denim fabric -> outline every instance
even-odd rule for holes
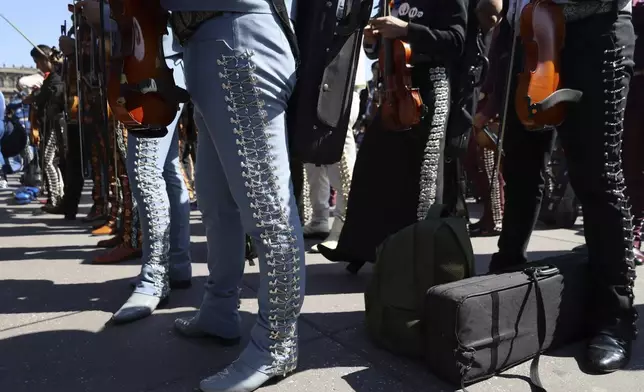
[[[227,338],[237,337],[241,334],[238,308],[239,287],[244,271],[245,232],[251,236],[259,253],[260,283],[258,292],[259,314],[248,345],[240,357],[240,361],[267,374],[283,374],[293,370],[297,362],[297,322],[304,295],[304,246],[300,221],[291,183],[285,121],[285,109],[295,83],[295,63],[287,40],[276,18],[269,14],[227,14],[206,22],[187,43],[184,53],[188,89],[195,105],[195,119],[199,132],[196,189],[208,241],[208,264],[210,275],[206,284],[204,298],[195,321],[202,330]]]
[[[192,276],[190,250],[190,209],[188,192],[180,169],[178,133],[177,125],[183,105],[172,123],[168,127],[168,133],[162,138],[143,138],[130,134],[128,138],[128,161],[127,166],[133,194],[138,206],[143,241],[142,256],[143,264],[139,283],[134,292],[164,297],[169,293],[169,280],[189,280]],[[182,59],[166,59],[166,63],[174,72],[175,83],[181,87],[185,87]]]

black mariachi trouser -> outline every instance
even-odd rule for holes
[[[80,130],[78,124],[67,124],[67,149],[65,159],[65,170],[66,174],[64,188],[63,208],[65,215],[74,216],[77,214],[84,183],[84,176],[82,170],[82,160],[80,134]]]
[[[635,273],[632,249],[632,225],[621,166],[621,142],[626,98],[633,66],[634,34],[630,14],[615,13],[596,15],[567,24],[565,48],[562,54],[562,80],[566,87],[583,91],[580,103],[568,105],[567,119],[557,128],[568,161],[571,184],[583,207],[585,237],[588,248],[593,290],[596,295],[595,309],[597,328],[618,322],[624,334],[634,331],[633,288]],[[538,215],[544,188],[544,167],[549,160],[553,136],[552,132],[527,132],[517,118],[513,98],[517,86],[513,85],[504,144],[505,150],[504,170],[506,200],[502,233],[499,240],[499,252],[492,258],[491,269],[526,261],[526,249]],[[518,67],[522,65],[521,56],[516,56]]]

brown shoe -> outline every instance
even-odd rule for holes
[[[90,233],[94,236],[101,236],[115,234],[117,229],[116,228],[116,223],[114,222],[108,222],[108,223],[98,228],[95,229]]]
[[[121,244],[101,255],[98,256],[93,259],[93,264],[111,264],[129,260],[137,258],[141,256],[141,249],[136,249],[124,244]]]
[[[97,247],[104,248],[113,248],[119,245],[123,242],[123,238],[122,235],[116,235],[113,237],[108,239],[102,240],[97,243]]]
[[[93,222],[91,225],[92,230],[99,228],[109,223],[110,221],[110,220],[106,218],[107,219],[98,220]]]

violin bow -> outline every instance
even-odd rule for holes
[[[493,178],[496,177],[500,167],[502,154],[504,155],[503,147],[509,107],[511,88],[515,58],[515,54],[518,42],[518,36],[516,28],[517,16],[517,12],[519,12],[519,0],[514,0],[514,7],[513,20],[511,24],[512,38],[512,42],[505,89],[503,113],[501,117],[497,148],[497,154],[494,171],[493,172]]]
[[[44,56],[47,58],[50,58],[34,43],[16,26],[7,18],[2,14],[0,12],[0,17],[3,19],[17,32],[28,42],[38,51]]]

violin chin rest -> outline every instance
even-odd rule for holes
[[[141,128],[129,128],[128,133],[133,135],[139,138],[161,138],[167,135],[168,131],[166,127],[143,127]]]
[[[134,89],[143,94],[154,93],[158,93],[165,101],[173,104],[186,103],[190,100],[190,94],[184,89],[175,85],[174,82],[167,82],[162,79],[155,79],[149,78],[137,83]],[[127,86],[131,88],[133,86]]]
[[[533,103],[532,102],[530,97],[526,97],[529,107],[529,111],[535,113],[544,112],[551,109],[557,105],[561,103],[575,103],[580,101],[583,95],[582,91],[571,89],[561,89],[554,92],[546,98],[539,102]]]

